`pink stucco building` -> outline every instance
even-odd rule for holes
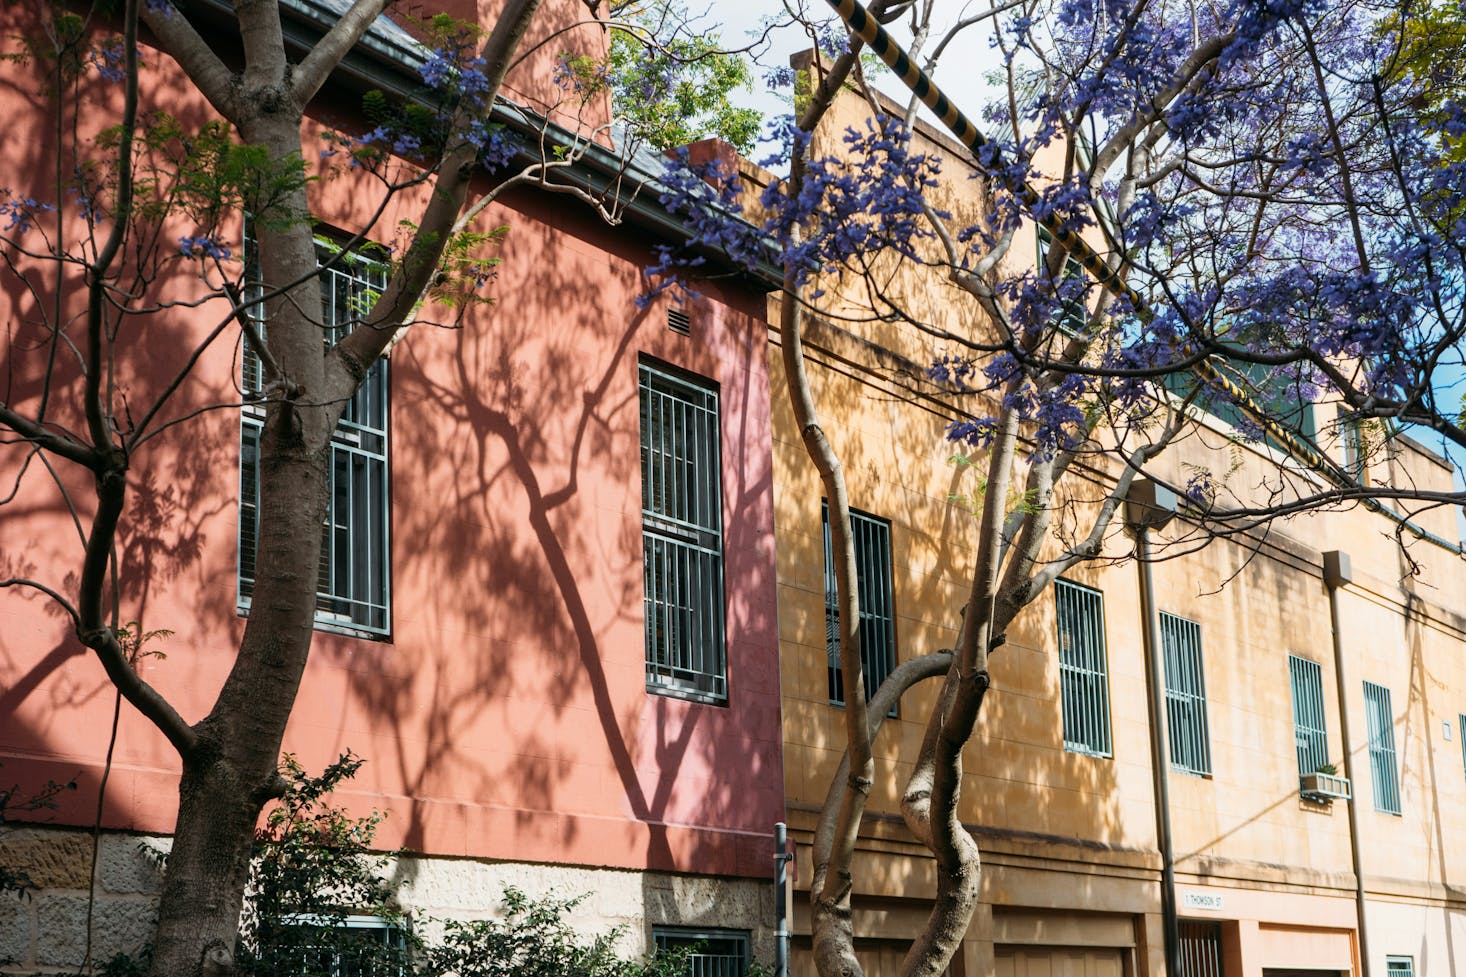
[[[378,842],[402,849],[403,904],[420,915],[479,915],[494,908],[503,883],[569,895],[596,892],[585,917],[593,929],[625,924],[631,949],[650,945],[659,926],[725,933],[752,955],[767,955],[771,941],[769,830],[783,813],[764,284],[728,277],[680,307],[662,298],[638,308],[651,249],[676,227],[635,181],[651,176],[656,157],[629,159],[604,135],[560,181],[599,191],[613,173],[630,171],[614,228],[573,197],[530,187],[508,193],[482,216],[481,227],[507,226],[491,305],[471,305],[453,327],[415,326],[362,394],[333,446],[335,484],[314,647],[285,743],[308,769],[319,769],[349,748],[368,762],[339,800],[355,812],[386,811]],[[124,703],[109,766],[114,690],[63,614],[37,592],[0,588],[0,782],[33,791],[48,780],[77,783],[37,824],[7,825],[0,847],[40,885],[34,901],[0,904],[0,956],[37,968],[80,963],[76,923],[90,874],[88,831],[100,809],[98,956],[135,946],[158,881],[135,843],[172,831],[179,764],[165,738]],[[118,556],[121,620],[173,634],[148,641],[141,671],[192,722],[206,712],[238,646],[252,586],[254,408],[238,405],[254,379],[235,332],[205,349],[170,414],[217,406],[164,431],[136,457]],[[0,510],[0,576],[27,576],[65,591],[80,563],[80,545],[61,485],[88,498],[74,472],[27,463],[24,446],[0,446],[7,503]],[[70,167],[77,145],[55,138],[55,114],[32,66],[5,64],[0,148],[13,194],[56,199],[51,161]],[[21,260],[0,281],[0,400],[33,413],[42,395],[42,310],[55,288],[43,264]],[[174,308],[133,327],[137,341],[118,344],[118,378],[132,404],[161,390],[218,316],[207,308]],[[408,35],[385,24],[319,101],[318,124],[354,131],[361,88],[411,89]],[[402,199],[372,224],[373,189],[348,172],[312,189],[324,249],[358,231],[386,244],[414,201]],[[606,106],[567,111],[539,86],[555,49],[542,46],[512,78],[505,94],[556,119],[514,112],[554,141],[596,129]],[[209,112],[164,55],[144,51],[147,105],[196,126]],[[116,92],[88,75],[66,117],[86,139],[114,115]],[[331,276],[337,322],[380,272],[365,262],[343,262]],[[286,31],[308,43],[331,7],[289,2]],[[67,359],[53,389],[52,415],[62,424],[79,375]],[[27,4],[0,12],[0,36],[34,33],[38,22]],[[163,269],[162,287],[186,295],[198,268],[175,262]],[[601,33],[581,30],[564,43],[595,47]],[[541,37],[573,9],[551,6]]]

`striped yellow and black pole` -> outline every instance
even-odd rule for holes
[[[945,95],[925,71],[921,69],[858,0],[827,0],[854,34],[862,40],[941,121],[956,138],[973,152],[975,162],[983,169],[980,150],[988,143],[968,117]],[[1292,455],[1343,488],[1353,486],[1353,481],[1315,447],[1282,426],[1210,360],[1202,360],[1192,368],[1203,379],[1226,391],[1261,428]],[[1075,258],[1094,281],[1117,296],[1125,298],[1143,323],[1155,317],[1147,302],[1082,238],[1050,216],[1037,220],[1052,236],[1053,240]],[[1005,183],[1004,189],[1011,193],[1032,213],[1036,213],[1039,195],[1024,178]]]

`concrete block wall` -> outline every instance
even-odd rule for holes
[[[400,905],[416,930],[430,940],[441,932],[443,919],[479,919],[497,916],[506,886],[513,886],[535,899],[584,897],[569,921],[576,932],[588,937],[616,931],[618,948],[624,956],[637,956],[651,948],[653,927],[660,925],[749,931],[754,959],[771,968],[774,951],[772,882],[594,868],[411,856],[391,858],[386,869],[397,885]],[[8,827],[0,833],[0,865],[29,874],[37,888],[26,898],[0,895],[0,976],[81,973],[87,954],[88,908],[93,840],[89,832],[47,827]],[[91,962],[98,967],[119,953],[136,955],[152,937],[162,874],[155,853],[166,853],[171,841],[162,837],[104,832],[98,848],[96,897],[91,912]]]
[[[617,947],[624,956],[640,955],[651,949],[653,927],[664,926],[748,930],[753,958],[771,967],[774,953],[774,902],[772,882],[609,869],[410,856],[395,860],[388,873],[397,880],[399,901],[420,932],[430,939],[441,931],[440,919],[478,919],[496,916],[506,887],[513,886],[535,899],[584,897],[570,919],[576,931],[588,936],[618,931]]]
[[[0,865],[27,874],[37,887],[24,898],[8,893],[0,899],[0,974],[77,973],[86,961],[89,908],[91,937],[90,960],[97,966],[120,954],[136,955],[150,939],[156,923],[156,903],[161,877],[159,863],[147,853],[167,851],[167,839],[108,833],[100,837],[97,853],[95,899],[90,899],[93,840],[88,832],[24,826],[0,833]]]

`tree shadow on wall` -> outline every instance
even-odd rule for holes
[[[392,680],[353,670],[351,691],[401,745],[392,761],[407,797],[450,801],[470,831],[504,832],[493,847],[529,859],[672,867],[681,861],[665,824],[679,776],[706,724],[727,725],[729,710],[666,701],[645,691],[637,358],[640,349],[657,341],[658,315],[633,309],[640,258],[626,236],[561,220],[553,229],[517,219],[505,249],[504,280],[494,310],[470,309],[464,329],[415,332],[393,358],[396,653],[409,661]],[[439,851],[430,805],[410,800],[409,824],[399,828],[409,849]],[[714,823],[739,801],[727,784],[687,785]],[[591,845],[582,825],[607,819],[626,850],[572,854],[576,845]],[[742,545],[743,472],[724,481],[733,517],[727,546]],[[742,757],[697,757],[699,770],[749,760]],[[729,619],[772,611],[742,606],[730,592]],[[584,246],[586,242],[627,261],[616,264]],[[486,848],[470,838],[469,853]]]

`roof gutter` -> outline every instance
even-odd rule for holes
[[[570,147],[578,156],[574,165],[557,170],[557,185],[569,186],[611,203],[624,214],[625,222],[652,235],[690,248],[713,265],[764,291],[782,287],[782,268],[766,257],[751,272],[716,250],[702,248],[693,240],[682,218],[662,205],[663,182],[648,160],[624,154],[587,139],[535,112],[500,97],[492,110],[492,120],[526,139],[509,166],[521,167],[543,162],[542,155],[523,146]],[[424,106],[431,105],[431,92],[421,83],[418,70],[425,60],[422,44],[400,29],[378,29],[375,24],[332,73],[332,82],[359,93],[377,88],[392,96]],[[301,57],[326,35],[339,13],[317,0],[281,0],[281,23],[286,52]],[[233,21],[234,7],[230,0],[202,0],[197,9],[201,18],[221,24]],[[742,220],[730,213],[729,220]]]

